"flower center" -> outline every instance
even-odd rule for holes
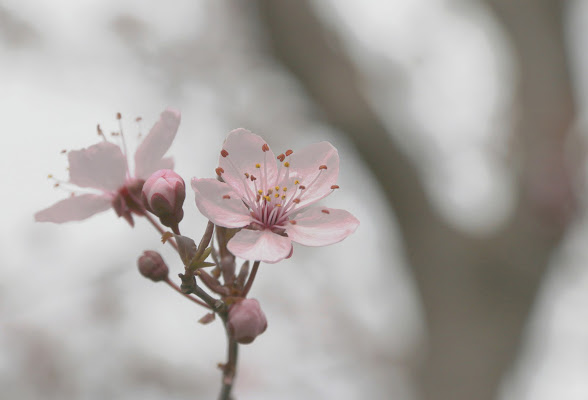
[[[229,153],[225,148],[221,152],[221,156],[228,160],[227,164],[240,179],[244,194],[242,199],[251,211],[251,215],[257,224],[267,229],[277,229],[284,228],[286,223],[290,220],[290,216],[306,205],[299,206],[327,168],[327,165],[319,165],[318,172],[306,186],[301,183],[306,181],[305,176],[290,176],[290,156],[294,151],[289,150],[277,156],[277,160],[280,162],[275,182],[271,182],[268,173],[268,163],[267,156],[269,148],[266,143],[262,147],[264,155],[263,162],[252,162],[249,167],[239,169],[232,161]],[[220,166],[216,171],[221,178],[224,171]],[[331,190],[337,189],[338,185],[332,185]]]

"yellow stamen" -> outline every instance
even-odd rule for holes
[[[258,163],[256,163],[255,166],[256,168],[260,168],[260,164]]]
[[[271,198],[268,196],[263,196],[263,198],[267,201],[271,201]]]
[[[259,188],[258,192],[261,196],[263,193],[264,192],[260,189]]]
[[[290,166],[289,162],[285,162],[283,165],[286,167],[289,167]]]
[[[294,184],[297,185],[300,183],[299,180],[295,180]]]
[[[276,193],[275,196],[275,198],[279,198],[280,197],[279,193]]]
[[[277,185],[275,188],[276,191],[279,191],[280,189],[279,185],[278,187]]]

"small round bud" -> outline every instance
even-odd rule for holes
[[[266,330],[267,326],[267,321],[265,315],[261,309],[259,303],[256,299],[245,299],[231,305],[228,314],[228,327],[229,335],[237,342],[243,344],[251,343],[255,338]]]
[[[182,207],[185,199],[185,184],[182,178],[174,171],[165,169],[157,171],[150,176],[144,183],[142,191],[142,201],[146,209],[158,217],[163,225],[173,228],[183,219],[183,211]]]
[[[143,276],[155,282],[161,281],[167,279],[169,271],[168,267],[163,260],[160,254],[154,251],[147,250],[138,260],[137,264],[140,272]]]

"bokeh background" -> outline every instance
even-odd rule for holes
[[[196,323],[204,313],[169,289],[141,278],[135,267],[136,258],[145,249],[160,250],[176,274],[182,266],[144,220],[132,229],[110,211],[78,224],[33,224],[33,213],[68,195],[46,178],[49,173],[67,180],[66,156],[59,152],[97,143],[96,123],[107,132],[119,130],[115,115],[121,111],[127,141],[145,133],[167,105],[182,110],[182,122],[171,152],[183,178],[212,176],[225,133],[240,125],[264,136],[275,150],[297,149],[327,139],[339,149],[341,159],[340,190],[328,198],[329,207],[348,209],[362,221],[355,235],[329,248],[296,248],[292,258],[276,265],[262,265],[251,295],[259,299],[270,321],[266,333],[241,351],[235,399],[279,399],[536,400],[588,398],[588,267],[585,174],[586,135],[588,3],[583,1],[540,0],[248,1],[44,1],[0,0],[0,166],[2,175],[0,254],[0,398],[9,399],[173,399],[216,398],[221,376],[215,365],[225,359],[224,331],[218,321],[206,327]],[[207,224],[188,193],[182,231],[197,238]]]

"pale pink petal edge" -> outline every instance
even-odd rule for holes
[[[111,208],[111,201],[110,197],[90,194],[85,194],[72,197],[62,200],[47,208],[34,214],[35,221],[40,222],[46,222],[61,223],[73,221],[80,221],[88,218],[93,215]]]
[[[312,144],[300,150],[295,151],[290,157],[290,177],[296,177],[300,180],[302,184],[307,185],[307,192],[301,198],[298,209],[303,208],[318,201],[332,193],[331,187],[337,183],[339,172],[339,157],[337,149],[329,142],[324,141]],[[319,170],[320,165],[328,166],[326,170]],[[313,183],[314,177],[320,174],[319,178]]]
[[[137,149],[134,156],[135,162],[135,176],[139,178],[145,179],[153,172],[159,169],[164,169],[161,165],[162,157],[170,147],[176,135],[181,119],[181,113],[177,110],[169,108],[161,113],[160,118],[151,129],[149,133]],[[165,168],[171,169],[167,165]]]
[[[291,240],[287,237],[279,235],[268,230],[258,230],[242,229],[230,240],[227,246],[228,250],[235,255],[243,259],[255,261],[261,261],[267,263],[276,263],[286,258],[290,255],[292,248]]]
[[[228,184],[220,182],[214,179],[200,179],[192,178],[191,185],[195,193],[195,199],[197,207],[204,216],[217,225],[229,228],[236,228],[245,226],[252,222],[252,218],[250,214],[249,209],[245,206],[240,197]]]
[[[323,246],[333,244],[341,241],[354,232],[359,225],[359,220],[346,210],[334,209],[323,207],[313,207],[300,213],[293,218],[294,224],[291,222],[287,224],[286,232],[292,241],[307,246]]]

